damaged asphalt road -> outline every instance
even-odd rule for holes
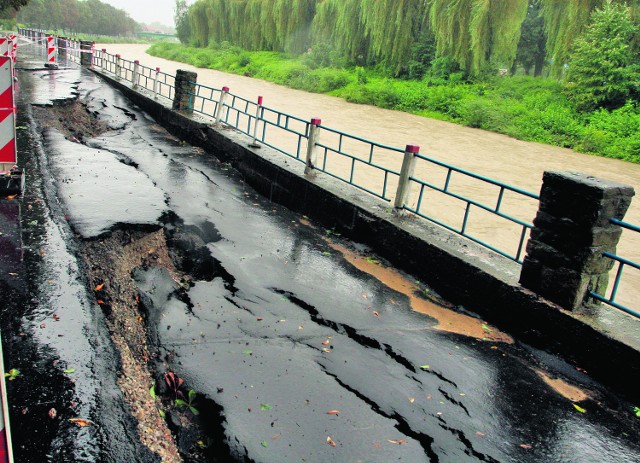
[[[29,173],[27,192],[20,205],[24,260],[0,277],[13,302],[3,306],[2,323],[7,368],[18,368],[23,375],[8,383],[17,461],[100,461],[412,462],[633,462],[640,453],[640,421],[628,404],[559,359],[524,346],[461,308],[452,308],[414,278],[388,266],[370,250],[258,196],[231,167],[173,137],[90,72],[73,69],[21,72],[20,141]],[[57,106],[30,108],[31,101],[43,105],[53,84]],[[91,421],[80,427],[75,418]]]

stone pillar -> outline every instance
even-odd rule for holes
[[[61,61],[66,60],[67,56],[67,41],[66,37],[58,37],[58,54]]]
[[[80,41],[80,48],[81,51],[80,56],[80,61],[81,65],[86,66],[91,66],[93,61],[93,54],[91,53],[92,49],[92,41]]]
[[[601,255],[603,251],[614,253],[622,231],[619,226],[611,224],[610,218],[622,220],[635,193],[631,186],[572,172],[549,171],[544,173],[539,208],[527,247],[527,254],[523,263],[520,284],[568,310],[577,310],[585,304],[589,290],[600,292],[607,287],[609,271],[615,262]]]
[[[175,94],[173,102],[172,109],[182,111],[193,112],[193,98],[192,96],[195,92],[195,85],[197,81],[197,73],[184,70],[177,70],[175,78]]]

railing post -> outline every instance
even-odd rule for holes
[[[603,256],[603,252],[614,253],[622,231],[620,227],[611,223],[612,218],[622,220],[635,193],[631,186],[572,172],[546,171],[543,177],[539,208],[527,247],[527,255],[524,260],[520,277],[521,285],[568,310],[578,310],[585,304],[592,305],[588,300],[589,291],[604,294],[608,284],[608,272],[615,265],[613,261]]]
[[[116,54],[116,58],[115,69],[116,78],[119,79],[121,78],[121,56],[120,54]]]
[[[135,60],[134,63],[132,79],[133,88],[135,89],[138,87],[139,73],[139,60]]]
[[[312,118],[310,122],[306,158],[306,164],[304,172],[305,175],[311,176],[315,175],[315,166],[317,161],[317,157],[316,146],[319,140],[320,132],[321,118]]]
[[[157,99],[158,97],[158,87],[159,79],[160,67],[156,67],[156,69],[153,87],[154,99]]]
[[[80,41],[80,61],[81,65],[86,66],[92,66],[93,58],[92,46],[92,42],[86,41]]]
[[[102,50],[101,48],[100,58],[101,56],[100,65],[101,69],[105,71],[107,70],[106,61],[107,63],[107,57],[106,59],[107,54],[107,50],[108,49],[104,48]]]
[[[410,177],[414,174],[416,159],[415,155],[419,153],[420,147],[416,145],[407,145],[405,151],[402,165],[400,173],[398,187],[396,193],[394,204],[394,211],[399,212],[403,210],[407,202],[410,191]]]
[[[221,120],[224,104],[227,96],[229,92],[229,87],[224,86],[222,90],[218,103],[214,119],[214,124],[219,123]]]
[[[193,95],[197,81],[197,73],[191,71],[181,70],[177,70],[175,78],[175,94],[172,106],[172,109],[180,111],[193,112]]]
[[[261,113],[263,109],[263,97],[259,95],[256,110],[255,120],[253,128],[253,138],[252,143],[249,144],[249,147],[256,148],[261,148],[261,145],[257,142],[258,125],[261,118]]]

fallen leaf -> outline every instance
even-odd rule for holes
[[[57,414],[57,412],[55,408],[51,408],[48,413],[49,418],[54,419],[56,418]]]
[[[322,351],[326,353],[330,353],[332,352],[331,349],[326,348],[322,348]]]
[[[329,345],[330,343],[330,341],[328,340],[325,341],[320,344],[325,345]]]
[[[329,410],[331,411],[327,411],[326,414],[331,415],[339,415],[340,413],[340,411],[338,410]]]
[[[524,449],[530,449],[533,447],[529,444],[520,444],[519,446]]]
[[[68,368],[70,369],[66,369],[62,372],[69,374],[70,373],[74,373],[76,371],[75,368]]]
[[[409,401],[410,403],[414,403],[415,402],[415,398],[413,397],[409,397]]]
[[[53,317],[55,321],[59,321],[60,320],[60,316],[56,314],[54,314]]]
[[[274,407],[270,404],[261,404],[260,407],[261,411],[266,411],[271,409]]]
[[[104,303],[104,301],[99,299],[98,298],[97,302],[99,305],[103,305]]]
[[[95,287],[95,291],[100,291],[104,288],[105,284],[103,283],[101,284],[100,284]]]
[[[373,315],[374,315],[378,317],[380,316],[378,312],[377,311],[373,311]]]
[[[484,437],[485,435],[486,434],[478,431],[475,432],[475,433],[477,436]]]
[[[277,434],[271,437],[272,440],[276,440],[280,438],[282,434],[280,433],[278,434]]]
[[[261,445],[266,448],[268,448],[269,445],[267,441],[263,440],[262,442],[261,440]]]
[[[257,321],[262,321],[263,319],[263,317],[257,317]]]
[[[243,353],[241,354],[246,355],[252,355],[252,350],[248,349],[245,350],[241,352]]]
[[[640,407],[634,407],[634,412],[637,417],[640,417]]]
[[[573,405],[576,410],[581,413],[586,413],[587,410],[581,407],[574,403]]]
[[[430,369],[430,365],[423,365],[419,367],[423,370],[428,370]]]
[[[326,440],[326,441],[330,446],[335,447],[338,445],[336,443],[329,435]]]
[[[13,199],[17,196],[15,194],[13,195],[7,196],[6,199]]]
[[[408,441],[404,439],[400,439],[398,440],[388,440],[388,442],[393,444],[400,445],[408,443],[406,442]]]
[[[304,330],[304,328],[301,324],[298,328],[298,330]]]
[[[91,425],[95,425],[95,423],[90,420],[86,419],[78,418],[70,418],[69,421],[81,427],[85,427]]]

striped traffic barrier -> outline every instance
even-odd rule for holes
[[[8,56],[9,54],[9,41],[8,37],[0,37],[0,55],[3,56]]]
[[[45,63],[45,67],[52,68],[57,68],[56,60],[55,55],[56,57],[56,51],[55,40],[53,36],[47,36],[47,62]]]

